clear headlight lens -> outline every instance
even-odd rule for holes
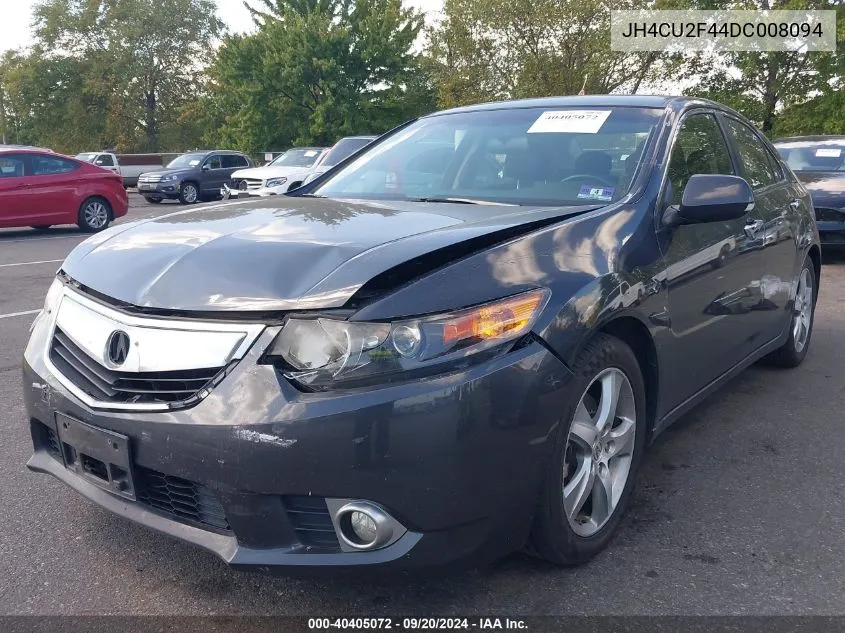
[[[178,176],[174,175],[166,175],[161,178],[161,182],[170,182],[174,181],[178,179]]]
[[[497,348],[528,333],[547,302],[549,294],[546,289],[537,289],[461,311],[388,323],[352,322],[329,318],[289,319],[266,354],[267,361],[279,364],[287,377],[301,384],[317,390],[406,379],[419,373],[432,373],[451,363],[458,363],[468,356]]]
[[[273,178],[266,181],[265,187],[270,188],[277,187],[283,185],[288,180],[285,176],[280,178]]]

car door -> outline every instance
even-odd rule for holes
[[[27,169],[27,156],[23,154],[0,153],[0,227],[26,226],[25,221],[29,213],[29,206],[31,199],[25,194],[28,186]]]
[[[781,164],[756,130],[736,118],[725,115],[723,119],[728,139],[733,146],[739,161],[740,174],[748,181],[754,191],[755,207],[749,214],[746,223],[746,239],[755,246],[749,250],[749,260],[753,260],[760,277],[754,281],[754,295],[757,300],[753,306],[752,317],[755,322],[754,334],[759,345],[778,336],[789,323],[787,309],[790,299],[792,282],[797,272],[798,254],[795,238],[802,193],[789,182]]]
[[[752,350],[747,339],[752,329],[750,311],[749,285],[760,276],[762,265],[741,250],[746,221],[744,217],[729,221],[666,226],[659,222],[658,234],[664,258],[665,269],[662,277],[668,293],[670,324],[674,342],[666,346],[670,367],[666,374],[665,391],[673,395],[674,404],[679,404],[742,361]],[[719,174],[736,175],[737,167],[714,111],[694,110],[682,118],[669,152],[659,218],[668,206],[679,204],[687,181],[694,174]]]
[[[75,223],[81,200],[77,189],[79,184],[76,172],[80,167],[80,163],[58,155],[31,153],[30,179],[31,185],[27,190],[27,194],[30,198],[29,207],[33,224]]]
[[[114,159],[113,155],[109,154],[100,154],[94,159],[93,164],[116,173],[119,173],[119,168]]]
[[[228,179],[225,175],[225,170],[223,167],[222,156],[218,154],[212,154],[204,162],[201,169],[201,181],[200,186],[202,195],[216,195],[222,186]]]

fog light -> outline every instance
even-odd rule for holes
[[[377,534],[377,527],[374,519],[364,512],[358,511],[353,511],[350,516],[350,520],[352,532],[359,538],[362,544],[369,544],[375,541]]]

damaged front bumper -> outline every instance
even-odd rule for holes
[[[458,372],[424,380],[336,393],[305,393],[295,388],[273,367],[258,362],[280,327],[266,327],[222,381],[191,407],[164,411],[103,410],[83,402],[62,383],[49,359],[53,331],[46,316],[37,320],[23,366],[25,400],[35,451],[27,467],[56,477],[98,505],[141,524],[210,550],[232,565],[298,568],[371,566],[397,569],[460,566],[488,561],[521,547],[527,535],[551,446],[562,385],[568,384],[569,371],[540,343],[532,342],[508,354]],[[346,546],[334,513],[344,501],[362,501],[380,508],[401,527],[393,539],[380,548],[362,552]],[[108,456],[94,451],[92,466],[68,464],[86,451],[67,440],[60,425],[65,416],[92,430],[95,440],[103,431],[126,439],[129,475],[123,494],[108,486],[113,483]]]

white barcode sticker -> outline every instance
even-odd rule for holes
[[[840,157],[842,152],[842,148],[818,148],[815,152],[815,157],[826,157],[833,158]]]
[[[577,133],[594,134],[598,132],[612,111],[608,110],[562,110],[560,111],[546,111],[532,124],[526,133]]]

